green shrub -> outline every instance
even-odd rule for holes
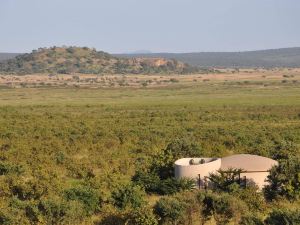
[[[6,164],[2,162],[0,162],[0,175],[4,175],[8,174],[11,168],[10,165]]]
[[[26,215],[33,224],[39,224],[37,223],[42,222],[42,215],[38,208],[36,204],[34,204],[30,203],[32,204],[28,204],[25,209]]]
[[[155,214],[161,218],[162,222],[166,222],[170,221],[174,223],[175,225],[184,215],[185,209],[185,205],[183,204],[175,198],[173,197],[164,197],[159,200],[154,207],[154,210]]]
[[[288,154],[287,158],[281,159],[279,161],[279,165],[272,168],[268,177],[269,185],[264,188],[265,195],[268,200],[272,200],[277,198],[281,196],[285,197],[291,200],[299,199],[300,195],[300,160],[299,156],[289,155]]]
[[[125,215],[121,213],[112,213],[108,215],[103,218],[99,223],[99,225],[123,225],[129,222],[128,221],[127,215]]]
[[[137,171],[133,178],[132,177],[133,182],[140,186],[144,188],[147,193],[157,193],[161,181],[158,175],[152,172],[153,173],[149,172]]]
[[[255,186],[248,186],[248,187],[241,189],[237,189],[237,191],[231,193],[236,197],[237,197],[241,200],[246,203],[249,208],[252,212],[264,212],[266,209],[266,202],[264,196],[262,192],[258,191],[258,188]]]
[[[66,190],[65,193],[65,198],[69,201],[77,201],[81,203],[84,207],[85,213],[88,215],[90,215],[100,208],[101,203],[101,199],[99,195],[96,191],[89,187],[81,186],[77,187],[76,187]]]
[[[205,220],[209,220],[213,216],[218,225],[219,224],[226,224],[233,220],[237,223],[240,221],[241,217],[244,213],[248,211],[248,208],[244,202],[243,202],[239,199],[229,195],[230,194],[218,194],[207,192],[209,193],[200,193],[197,197],[198,200],[202,205],[203,203],[202,216]]]
[[[247,216],[242,216],[240,223],[240,225],[264,225],[264,224],[263,220],[256,215],[245,215]]]
[[[140,207],[142,208],[139,208],[130,212],[127,219],[127,223],[125,224],[132,225],[157,225],[158,223],[158,221],[156,217],[153,213],[153,210],[149,208],[145,207]]]
[[[238,175],[243,171],[240,169],[230,169],[226,171],[220,170],[219,169],[218,173],[214,173],[210,174],[209,179],[212,184],[214,189],[218,191],[230,192],[236,190],[238,187],[239,189],[239,179]]]
[[[12,215],[7,215],[9,214],[2,212],[0,209],[0,224],[3,225],[9,225],[13,224],[13,220],[12,216],[13,217]]]
[[[128,207],[137,208],[141,207],[145,202],[144,199],[145,193],[143,189],[139,186],[131,184],[127,184],[127,185],[121,187],[117,190],[112,193],[112,196],[113,204],[117,207],[121,209],[124,209]]]
[[[48,190],[48,189],[45,185],[42,180],[38,181],[37,179],[30,180],[26,182],[24,182],[21,180],[17,180],[13,177],[12,179],[11,177],[11,183],[10,185],[11,191],[15,197],[16,196],[19,199],[24,201],[25,200],[37,200],[41,198],[43,196],[47,194]]]
[[[167,147],[156,156],[153,159],[152,165],[151,166],[150,171],[154,172],[159,175],[161,179],[165,179],[169,178],[174,177],[174,163],[176,160],[186,156],[193,157],[200,156],[202,153],[201,149],[196,145],[188,140],[184,138],[180,138],[182,139],[176,139],[167,145]]]
[[[44,199],[46,200],[41,200],[38,207],[39,209],[46,219],[47,223],[52,224],[61,224],[65,217],[66,217],[68,209],[68,207],[67,203],[59,201],[56,201],[52,199]]]
[[[132,179],[135,183],[144,187],[147,193],[155,193],[163,195],[173,194],[181,191],[193,189],[195,185],[195,181],[192,179],[180,179],[178,180],[174,178],[174,162],[178,159],[187,155],[192,156],[200,156],[201,152],[200,148],[183,137],[182,139],[176,139],[167,145],[167,147],[158,154],[154,156],[150,164],[149,168],[147,168],[146,172],[142,170],[137,172]]]
[[[160,179],[158,175],[151,173],[141,172],[137,172],[137,174],[133,177],[133,181],[137,184],[143,187],[147,193],[154,193],[162,195],[167,195],[174,194],[178,192],[188,190],[192,190],[195,186],[195,181],[194,179],[184,178],[181,179],[169,178],[162,180]]]
[[[195,186],[195,181],[192,179],[185,178],[181,179],[169,178],[170,179],[161,180],[157,187],[156,193],[163,195],[169,195],[174,194],[178,192],[188,190],[192,190]]]
[[[268,217],[266,218],[265,223],[268,225],[296,225],[300,224],[300,210],[293,211],[286,209],[277,209],[273,211],[272,211]]]
[[[24,170],[22,167],[23,166],[17,165],[12,165],[8,163],[2,162],[0,162],[0,177],[1,175],[14,174],[20,174],[25,171]]]

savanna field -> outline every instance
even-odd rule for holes
[[[249,80],[245,82],[217,80],[211,79],[204,82],[183,82],[179,81],[165,86],[97,88],[63,87],[10,88],[2,86],[0,93],[0,224],[127,224],[216,224],[273,224],[271,216],[275,209],[298,209],[299,199],[282,196],[273,201],[268,201],[262,194],[252,190],[221,193],[213,192],[208,194],[215,201],[220,201],[226,205],[225,209],[207,208],[203,200],[209,198],[195,190],[181,190],[171,191],[167,188],[159,191],[154,191],[146,185],[144,179],[136,179],[138,170],[148,175],[153,173],[164,166],[167,149],[177,152],[168,156],[170,160],[193,155],[213,157],[220,157],[238,153],[249,153],[275,158],[287,152],[299,156],[300,148],[300,82],[285,81],[281,78],[272,80]]]
[[[61,0],[0,0],[0,225],[300,225],[300,1],[287,0],[269,1],[253,0],[245,1],[233,0],[221,1],[191,0],[187,1],[165,0],[138,1],[128,0],[93,1]]]

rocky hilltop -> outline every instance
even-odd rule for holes
[[[0,73],[5,74],[25,74],[48,73],[70,74],[72,73],[95,74],[146,74],[171,73],[182,74],[196,72],[197,69],[185,63],[172,59],[167,59],[155,57],[156,58],[144,58],[140,57],[132,58],[121,58],[113,56],[105,52],[85,47],[53,47],[49,48],[41,48],[37,50],[33,50],[31,53],[19,55],[14,58],[0,62]]]

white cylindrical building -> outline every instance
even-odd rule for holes
[[[189,178],[194,179],[199,182],[199,185],[204,183],[202,181],[212,173],[215,173],[219,170],[227,171],[231,169],[240,169],[244,172],[239,173],[242,178],[246,178],[247,183],[251,182],[255,183],[261,190],[267,184],[266,180],[270,170],[273,166],[278,165],[278,162],[269,158],[264,157],[255,155],[245,154],[239,154],[221,158],[184,158],[180,159],[175,162],[175,178],[179,179],[182,178]]]

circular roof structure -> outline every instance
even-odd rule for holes
[[[234,155],[222,158],[221,161],[221,169],[223,170],[227,170],[231,168],[241,169],[247,171],[267,171],[271,169],[274,166],[278,164],[278,162],[272,159],[265,157],[255,155],[245,154],[237,154],[239,155]]]

